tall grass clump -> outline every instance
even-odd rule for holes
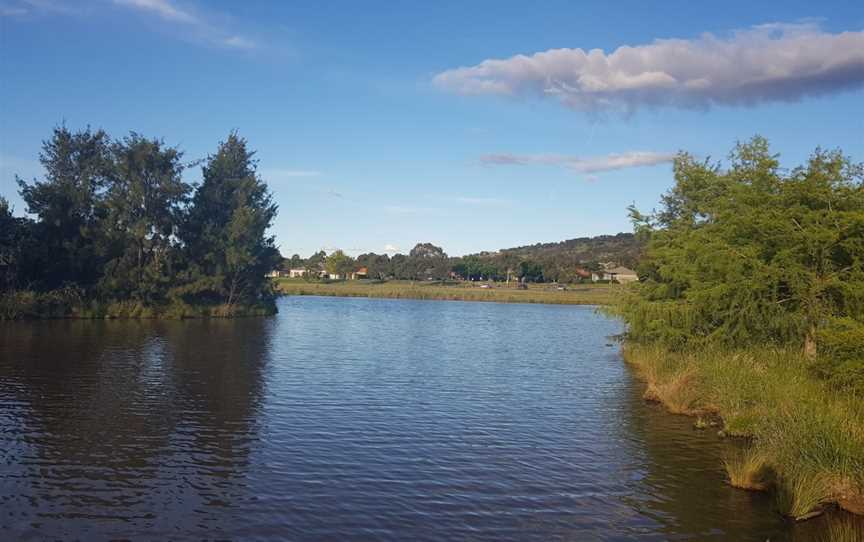
[[[675,352],[656,345],[631,345],[625,346],[624,356],[646,382],[646,399],[658,401],[675,413],[695,415],[707,412],[715,413],[723,420],[722,434],[745,438],[749,444],[745,450],[727,456],[724,461],[731,485],[752,490],[775,490],[779,511],[798,519],[804,519],[818,513],[830,502],[850,511],[864,514],[864,403],[858,397],[838,393],[827,383],[813,378],[809,372],[807,360],[799,352],[775,348],[728,351],[708,348],[701,352]]]
[[[772,482],[772,474],[767,457],[760,449],[750,448],[732,453],[723,460],[729,479],[730,485],[738,488],[759,491],[768,489]]]

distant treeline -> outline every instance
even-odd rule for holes
[[[364,253],[352,259],[340,250],[328,256],[323,250],[305,259],[296,254],[283,260],[283,269],[306,269],[308,277],[316,277],[322,269],[334,274],[346,275],[365,267],[370,278],[382,279],[391,278],[405,280],[444,279],[452,276],[467,280],[523,280],[527,282],[579,282],[588,279],[586,273],[602,270],[604,263],[636,265],[643,244],[633,233],[620,234],[574,239],[557,243],[540,244],[458,257],[449,257],[441,247],[428,243],[418,243],[407,255]]]
[[[256,162],[245,140],[232,133],[202,164],[202,182],[197,186],[182,181],[183,170],[199,164],[184,164],[182,152],[158,139],[149,139],[135,133],[121,139],[112,139],[103,131],[85,130],[74,132],[60,126],[44,144],[39,158],[46,172],[43,181],[17,179],[21,196],[34,219],[14,216],[8,202],[0,197],[0,318],[39,316],[91,316],[224,315],[273,311],[271,285],[264,275],[281,261],[273,239],[265,233],[278,211],[266,186],[256,173]]]

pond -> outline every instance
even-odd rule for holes
[[[642,400],[642,384],[634,378],[609,337],[621,331],[621,325],[590,307],[485,303],[290,297],[279,300],[279,314],[273,318],[199,321],[49,321],[0,323],[0,529],[11,539],[209,539],[668,540],[811,540],[834,518],[826,517],[796,525],[775,514],[770,497],[725,486],[721,458],[730,445],[711,431],[694,431],[693,420],[668,414]]]

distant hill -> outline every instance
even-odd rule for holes
[[[639,258],[643,245],[632,233],[620,233],[616,235],[603,235],[595,237],[583,237],[556,242],[544,243],[515,247],[501,250],[498,252],[516,255],[521,259],[530,259],[542,261],[559,260],[576,261],[586,263],[594,262],[599,263],[611,262],[629,267],[634,267]]]

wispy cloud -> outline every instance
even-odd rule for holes
[[[393,244],[385,244],[383,251],[386,253],[397,253],[401,250],[400,249],[399,247]]]
[[[250,38],[239,34],[231,30],[230,17],[225,14],[195,8],[190,2],[180,3],[174,0],[102,0],[98,2],[72,2],[60,0],[0,0],[0,17],[26,17],[49,14],[73,16],[83,16],[102,11],[112,4],[126,11],[134,11],[139,14],[152,17],[173,30],[177,36],[190,41],[212,47],[237,50],[250,50],[258,48],[259,44]]]
[[[71,15],[84,13],[90,10],[89,6],[76,5],[58,0],[17,0],[13,1],[7,1],[0,5],[0,16],[9,17],[23,17],[40,13],[49,13]]]
[[[332,189],[326,189],[325,192],[328,195],[335,198],[344,199],[344,194],[335,190],[335,189],[330,188]]]
[[[171,0],[112,0],[115,4],[156,17],[168,23],[180,26],[188,30],[193,30],[195,39],[212,46],[232,49],[245,50],[255,49],[258,45],[251,39],[231,32],[223,26],[214,22],[215,17],[193,9],[181,6]]]
[[[621,47],[608,54],[599,49],[555,49],[503,59],[488,59],[477,65],[448,70],[435,76],[433,82],[442,89],[470,95],[534,96],[553,99],[570,108],[588,112],[619,111],[627,113],[646,106],[664,106],[682,108],[706,108],[717,105],[747,106],[780,101],[796,101],[808,96],[824,95],[864,85],[864,30],[835,33],[824,32],[814,23],[790,24],[774,23],[738,31],[724,39],[707,33],[696,39],[661,39],[649,44]]]
[[[202,24],[201,20],[190,13],[174,5],[167,0],[113,0],[117,4],[131,7],[154,14],[166,20],[176,22],[191,24]]]
[[[631,151],[622,153],[614,153],[603,156],[585,157],[556,154],[541,154],[519,155],[507,153],[482,155],[479,162],[486,165],[509,165],[513,166],[536,165],[544,165],[561,166],[579,173],[592,174],[600,172],[645,166],[650,166],[672,162],[676,155],[672,153],[664,153],[644,151]]]

